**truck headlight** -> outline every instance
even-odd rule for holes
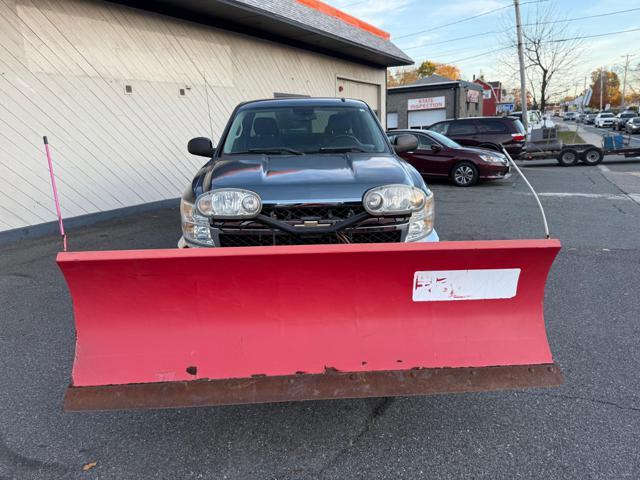
[[[428,196],[420,189],[411,186],[400,184],[393,184],[373,188],[366,192],[363,199],[364,206],[368,213],[378,216],[388,216],[408,214],[421,210],[425,205]]]
[[[434,221],[434,197],[432,192],[426,195],[423,208],[416,211],[410,216],[409,227],[405,242],[413,242],[418,241],[428,236],[433,231]]]
[[[180,206],[181,216],[181,221],[183,236],[186,241],[190,243],[199,244],[205,246],[210,246],[214,244],[211,236],[210,227],[208,219],[197,212],[195,205],[182,199],[181,200]]]
[[[199,196],[196,201],[196,207],[199,214],[205,217],[212,217],[224,219],[232,219],[251,218],[256,216],[261,210],[261,198],[255,193],[248,190],[228,188],[229,189],[218,189],[207,192]]]

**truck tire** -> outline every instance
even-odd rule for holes
[[[463,161],[463,162],[458,163],[452,168],[450,176],[451,179],[456,186],[463,187],[467,187],[472,186],[477,183],[479,176],[477,168],[470,162]]]
[[[583,151],[581,155],[581,160],[584,164],[592,166],[600,163],[603,159],[604,155],[601,149],[596,147],[591,147]]]
[[[579,160],[579,156],[577,150],[570,148],[565,148],[561,150],[561,151],[556,161],[562,166],[572,166],[576,164]]]

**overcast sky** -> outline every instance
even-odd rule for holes
[[[488,33],[468,39],[456,40],[451,39],[489,32],[500,32],[510,25],[514,25],[513,2],[506,0],[357,0],[329,0],[330,4],[389,32],[393,41],[418,63],[426,59],[442,63],[455,63],[460,68],[465,79],[469,79],[481,72],[490,80],[508,80],[496,64],[500,54],[494,50],[504,46],[504,33]],[[640,63],[640,0],[613,1],[609,0],[545,0],[554,5],[560,17],[568,19],[634,9],[638,10],[595,18],[570,21],[566,33],[567,37],[599,34],[634,29],[638,31],[584,40],[585,52],[581,57],[581,63],[567,82],[582,78],[601,66],[619,68],[624,62],[623,54],[635,53],[633,65]],[[521,0],[524,23],[527,17],[533,18],[534,9],[540,6],[530,0]],[[449,26],[443,25],[502,7],[500,11]],[[633,77],[637,87],[640,74],[635,73]]]

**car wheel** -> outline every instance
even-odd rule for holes
[[[468,187],[473,185],[477,183],[479,176],[476,166],[469,162],[460,162],[453,167],[451,174],[451,178],[453,182],[456,186],[463,187]]]
[[[569,148],[564,148],[560,153],[557,159],[558,163],[562,166],[573,166],[578,162],[579,158],[578,153],[575,149]]]
[[[600,163],[603,159],[603,152],[599,148],[593,147],[594,148],[589,148],[582,153],[582,162],[587,165],[595,165]]]

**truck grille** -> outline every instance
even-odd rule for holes
[[[343,205],[297,206],[290,206],[282,207],[265,205],[261,213],[274,219],[285,221],[316,220],[328,220],[337,221],[346,219],[365,211],[364,207],[360,205],[347,206]]]
[[[220,233],[219,238],[221,247],[285,245],[339,244],[344,242],[335,234],[330,234],[318,236],[308,235],[300,236],[283,233],[261,232],[255,232],[237,233]],[[347,230],[341,233],[348,238],[351,243],[382,243],[401,242],[402,230],[395,229],[387,231],[349,231]]]

